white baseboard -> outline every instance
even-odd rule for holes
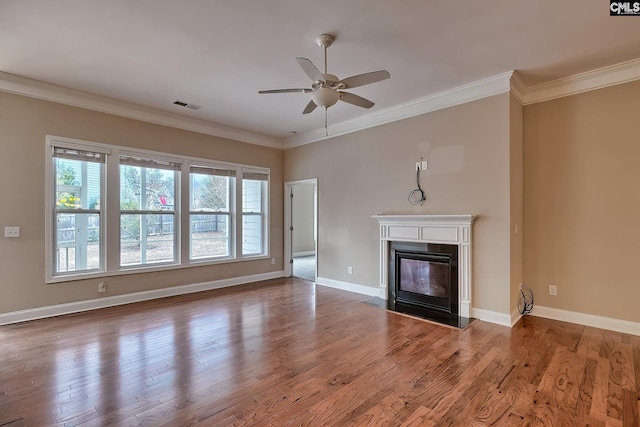
[[[600,316],[563,310],[559,309],[542,306],[534,306],[531,315],[550,319],[569,322],[581,325],[599,328],[617,332],[640,336],[640,323]]]
[[[348,291],[370,296],[375,296],[380,297],[380,287],[372,287],[346,282],[320,277],[318,277],[315,284],[329,287]],[[509,327],[512,327],[512,316],[505,314],[477,308],[471,308],[471,316],[477,319]]]
[[[362,285],[330,279],[321,277],[317,277],[316,284],[324,286],[343,290],[347,291],[361,294],[369,296],[379,296],[379,287],[373,287]]]
[[[483,309],[471,307],[471,316],[477,319],[509,327],[512,327],[512,320],[510,315],[506,314]]]
[[[219,280],[208,282],[173,287],[140,292],[81,301],[4,313],[0,313],[0,325],[15,323],[68,314],[115,306],[173,296],[205,291],[283,277],[285,271],[267,273]]]
[[[303,252],[297,252],[293,254],[294,259],[295,258],[298,257],[311,256],[315,255],[315,251],[305,251]]]
[[[512,327],[521,319],[523,315],[521,314],[517,308],[511,312],[511,325]]]

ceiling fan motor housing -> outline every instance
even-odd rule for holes
[[[337,91],[328,87],[320,87],[313,91],[312,98],[315,104],[320,107],[327,108],[334,105],[338,101],[340,97],[340,93]]]

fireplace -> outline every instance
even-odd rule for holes
[[[459,327],[465,327],[471,320],[472,301],[471,297],[472,225],[477,216],[471,215],[393,215],[382,214],[372,216],[380,223],[380,284],[379,305],[391,310],[435,320],[439,322]]]
[[[424,243],[398,242],[390,242],[389,269],[389,293],[388,300],[393,302],[402,309],[411,309],[436,316],[458,317],[458,249],[457,245]]]

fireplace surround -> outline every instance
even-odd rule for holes
[[[385,215],[381,214],[372,216],[379,222],[380,230],[380,284],[379,297],[387,301],[387,307],[394,310],[427,317],[422,314],[424,308],[442,317],[471,318],[472,297],[471,292],[471,251],[472,225],[477,216],[471,215]],[[405,264],[410,266],[422,260],[431,258],[435,265],[436,274],[442,276],[446,269],[437,266],[453,262],[456,267],[450,269],[456,288],[450,293],[447,301],[437,297],[443,292],[439,284],[431,280],[427,286],[433,288],[428,293],[434,293],[430,299],[407,302],[405,297],[420,293],[410,288],[408,293],[398,295],[394,282],[397,272],[395,267],[398,247],[406,260]],[[453,251],[457,257],[449,257]],[[409,254],[405,257],[402,253]]]

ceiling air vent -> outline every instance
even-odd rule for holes
[[[194,110],[198,110],[202,108],[202,106],[200,106],[183,102],[181,101],[174,101],[173,104],[176,105]]]

